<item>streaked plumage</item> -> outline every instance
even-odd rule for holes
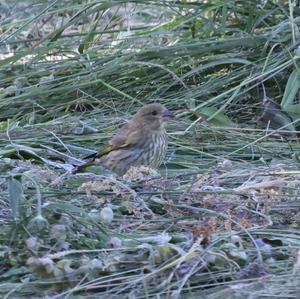
[[[94,156],[92,161],[95,160],[106,167],[121,175],[122,175],[132,166],[139,166],[143,165],[153,168],[159,167],[166,154],[168,145],[167,134],[164,127],[166,121],[173,117],[173,113],[160,104],[148,104],[139,109],[138,111],[127,124],[122,127],[113,138],[109,141],[108,145],[96,154]],[[91,165],[91,161],[79,167],[81,169],[88,165]]]

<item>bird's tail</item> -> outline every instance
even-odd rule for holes
[[[94,162],[97,157],[97,152],[90,155],[85,157],[84,160],[89,160],[85,162],[80,165],[78,165],[78,166],[74,168],[73,173],[78,173],[83,172],[89,167],[94,165]]]
[[[84,158],[84,160],[88,160],[88,161],[82,164],[77,166],[74,170],[73,173],[78,173],[86,171],[87,168],[94,165],[95,164],[94,162],[96,158],[100,158],[104,155],[110,152],[113,146],[109,145],[103,148],[103,149],[99,151],[89,155]],[[105,168],[106,170],[108,169],[106,168]]]
[[[75,167],[72,172],[74,174],[78,173],[85,172],[88,167],[93,165],[94,161],[89,161],[85,163],[84,163],[81,165]]]
[[[98,152],[96,152],[94,153],[89,155],[85,157],[84,156],[84,160],[90,160],[94,161],[98,154]]]

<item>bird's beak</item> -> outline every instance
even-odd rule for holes
[[[174,118],[175,116],[170,110],[166,109],[163,113],[162,115],[164,120],[168,120]]]

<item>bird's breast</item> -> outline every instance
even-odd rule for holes
[[[146,145],[147,151],[147,155],[145,163],[148,163],[148,165],[155,168],[159,167],[162,161],[165,157],[167,150],[168,143],[167,136],[165,130],[161,130],[151,135],[151,143],[150,140],[148,145]]]

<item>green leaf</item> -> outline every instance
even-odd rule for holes
[[[89,33],[86,36],[83,42],[79,45],[78,50],[81,54],[90,47],[96,35],[95,33],[94,33],[97,27],[99,19],[100,19],[99,13],[97,13],[90,27]]]
[[[3,147],[0,151],[0,157],[18,158],[23,159],[33,159],[36,161],[43,161],[43,158],[36,153],[36,151],[42,151],[40,150],[31,148],[31,147],[20,145],[10,145]]]
[[[219,112],[208,122],[211,124],[215,126],[221,126],[219,127],[228,126],[234,126],[234,124],[224,113],[220,112]],[[206,118],[208,118],[215,114],[218,110],[217,108],[213,107],[204,107],[198,112]]]
[[[294,104],[289,106],[285,109],[284,110],[293,118],[294,122],[296,120],[300,120],[300,105],[298,104]]]
[[[293,106],[295,98],[300,86],[299,74],[298,74],[297,70],[294,70],[290,75],[290,76],[287,83],[281,103],[281,106],[284,111],[288,111]]]
[[[15,221],[19,221],[20,217],[20,205],[21,203],[24,199],[25,198],[21,181],[21,175],[14,175],[8,179],[8,189],[10,204],[10,206],[12,210],[13,217]]]
[[[94,6],[95,6],[98,8],[105,9],[110,6],[105,4],[97,5],[97,3],[93,3],[88,5],[81,10],[77,12],[74,16],[72,16],[65,26],[62,27],[56,30],[52,33],[50,34],[51,40],[50,38],[50,42],[53,42],[60,38],[65,29],[76,23],[76,22],[81,15],[87,12],[87,10]]]

